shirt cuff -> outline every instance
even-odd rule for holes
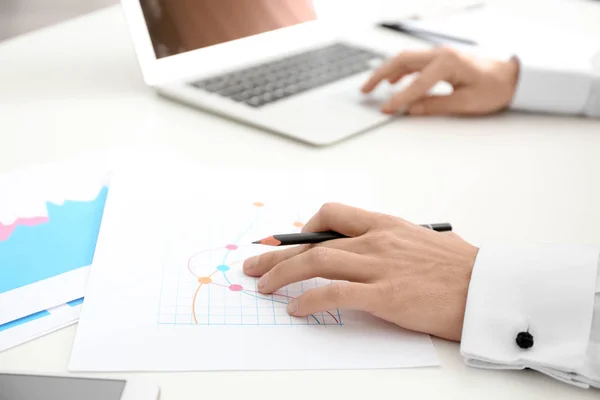
[[[565,381],[586,372],[587,355],[593,315],[600,249],[596,247],[561,245],[538,244],[529,246],[511,245],[487,245],[480,248],[473,270],[467,300],[461,345],[461,352],[468,365],[484,368],[507,369],[518,369],[531,368]],[[527,349],[518,345],[516,339],[520,332],[528,332],[533,338],[533,345]],[[570,381],[580,386],[587,386],[583,383]]]
[[[593,76],[593,69],[584,67],[580,68],[571,66],[563,68],[559,66],[537,65],[525,61],[521,58],[515,58],[519,64],[519,76],[515,93],[510,109],[538,112],[579,115],[585,114],[586,105],[591,95]]]

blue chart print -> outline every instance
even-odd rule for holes
[[[18,220],[21,221],[10,226],[0,225],[0,284],[0,294],[5,292],[90,265],[92,262],[108,189],[104,186],[93,201],[66,201],[61,205],[47,203],[48,217]]]
[[[229,242],[217,247],[197,250],[185,257],[186,261],[180,265],[165,265],[158,320],[158,324],[179,325],[247,325],[288,326],[309,325],[318,326],[343,325],[340,310],[331,310],[300,318],[290,316],[286,308],[290,300],[301,295],[305,291],[327,285],[329,281],[318,279],[313,279],[289,285],[273,294],[266,295],[259,292],[256,278],[250,277],[243,273],[242,268],[243,260],[257,250],[250,244],[250,238],[257,239],[255,228],[264,213],[268,213],[267,206],[261,202],[257,202],[252,205],[254,209],[248,213],[248,219],[238,232],[234,232]],[[288,230],[298,229],[302,226],[301,222],[291,220],[289,224]]]

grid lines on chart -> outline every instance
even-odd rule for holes
[[[261,201],[253,203],[253,215],[232,242],[211,248],[198,250],[189,256],[185,265],[177,265],[175,273],[167,274],[163,270],[163,279],[158,317],[158,325],[248,326],[317,326],[342,325],[342,317],[338,309],[299,318],[291,316],[287,311],[287,305],[290,300],[301,295],[306,290],[322,286],[318,278],[292,284],[272,294],[267,295],[259,292],[257,285],[258,279],[247,276],[242,272],[242,265],[248,250],[253,245],[244,243],[263,214],[266,207]],[[290,225],[297,229],[303,227],[300,221],[291,221]],[[174,267],[165,264],[165,269]]]

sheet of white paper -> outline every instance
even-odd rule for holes
[[[74,301],[67,304],[60,305],[37,313],[19,320],[8,323],[0,326],[0,352],[27,342],[40,337],[77,322],[81,309],[81,305],[80,301]]]
[[[331,369],[411,367],[437,365],[438,361],[429,336],[406,331],[365,314],[346,310],[332,310],[305,318],[291,318],[284,307],[289,298],[327,282],[313,280],[288,286],[273,296],[258,295],[255,280],[244,275],[240,268],[245,257],[265,251],[266,246],[248,245],[252,241],[279,232],[293,232],[327,201],[340,201],[360,207],[373,208],[368,182],[353,171],[332,171],[328,174],[316,171],[278,173],[274,171],[213,171],[191,168],[162,170],[141,165],[139,170],[121,170],[111,179],[111,195],[108,199],[69,368],[73,371],[98,371]]]
[[[0,325],[70,301],[84,296],[88,273],[94,250],[103,208],[108,190],[108,166],[99,159],[75,159],[60,163],[35,166],[0,177]]]

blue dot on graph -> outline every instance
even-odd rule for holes
[[[226,272],[230,270],[230,267],[226,265],[219,265],[218,267],[217,265],[217,270],[222,272]]]

